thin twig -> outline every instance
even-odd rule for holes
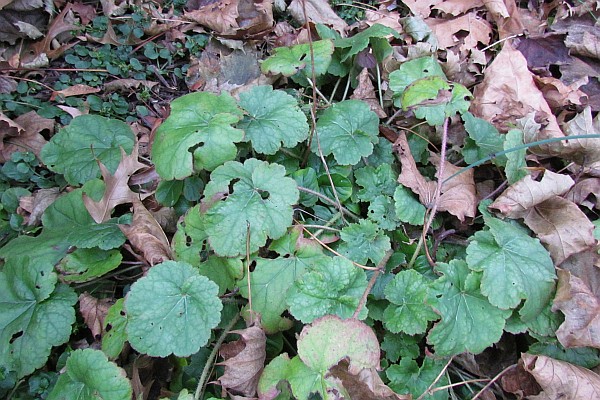
[[[516,363],[506,368],[499,373],[482,388],[471,400],[475,400],[478,398],[505,373],[512,369],[516,367]]]
[[[369,294],[371,291],[377,279],[381,272],[385,270],[386,265],[393,253],[393,250],[389,249],[385,254],[378,264],[361,298],[358,303],[357,307],[352,316],[352,319],[357,319],[360,312],[365,305]]]
[[[330,102],[323,93],[317,88],[316,84],[314,84],[312,80],[307,77],[307,80],[313,89],[321,98],[328,106],[332,104]]]
[[[246,248],[246,267],[247,281],[248,299],[248,303],[250,319],[250,323],[253,324],[254,322],[254,316],[252,304],[251,282],[250,269],[250,237],[251,233],[250,228],[250,224],[247,220]]]
[[[199,400],[202,396],[208,379],[210,374],[209,373],[219,350],[229,332],[233,327],[238,320],[240,316],[239,312],[228,324],[224,329],[221,335],[217,341],[206,362],[199,380],[196,391],[195,390],[194,400]]]
[[[431,390],[435,385],[441,378],[446,371],[453,359],[453,357],[451,357],[448,361],[444,367],[440,372],[436,378],[429,386],[416,400],[420,400],[425,396],[431,394]]]
[[[309,194],[313,195],[326,202],[332,205],[337,206],[338,206],[337,202],[322,194],[311,189],[300,186],[298,186],[298,190],[302,191]],[[340,210],[343,213],[354,219],[358,220],[361,218],[360,217],[349,210],[342,206]]]

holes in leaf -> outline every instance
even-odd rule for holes
[[[105,333],[106,331],[107,333],[112,329],[112,325],[109,323],[108,323],[105,329]]]
[[[261,199],[265,200],[269,199],[270,195],[270,193],[269,192],[264,190],[256,189],[259,194],[260,194],[261,198]]]
[[[11,344],[24,334],[23,331],[18,331],[20,332],[17,332],[12,335],[10,341],[9,339],[9,344]]]
[[[235,178],[231,180],[228,186],[228,188],[229,194],[233,193],[234,189],[234,184],[241,180],[239,178]]]

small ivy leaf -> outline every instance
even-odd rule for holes
[[[272,333],[287,329],[291,326],[289,321],[280,315],[287,309],[286,300],[295,281],[301,278],[309,265],[326,265],[331,261],[330,257],[324,255],[320,246],[312,241],[302,240],[300,229],[292,229],[288,234],[272,243],[269,249],[279,254],[278,258],[257,258],[255,267],[251,274],[251,287],[253,310],[261,315],[261,324],[268,333]],[[248,297],[248,289],[245,281],[239,283],[240,291],[243,297]]]
[[[369,202],[382,195],[392,196],[396,187],[398,186],[397,181],[398,175],[392,169],[391,165],[387,164],[382,164],[377,167],[367,166],[356,170],[354,174],[356,182],[361,188],[358,192],[357,195],[360,201]]]
[[[124,309],[124,298],[120,298],[110,307],[104,320],[103,329],[105,333],[102,338],[102,351],[111,359],[115,359],[120,355],[127,340],[126,326],[127,324],[127,317]]]
[[[337,250],[343,255],[360,264],[365,264],[370,259],[375,265],[382,259],[385,254],[391,247],[391,243],[389,237],[383,233],[379,226],[371,221],[363,219],[342,229],[340,236],[342,240]]]
[[[402,96],[403,106],[406,98],[411,95],[410,101],[406,100],[408,106],[414,101],[423,100],[414,106],[414,113],[417,118],[426,120],[429,125],[436,126],[441,126],[445,119],[459,113],[467,112],[470,103],[467,99],[472,98],[472,94],[462,85],[455,83],[451,85],[451,91],[441,86],[437,97],[434,97],[429,100],[422,98],[428,96],[435,88],[435,87],[418,94],[413,93],[417,86],[421,86],[420,84],[429,80],[434,81],[442,80],[438,77],[429,77],[418,81],[413,85],[409,86]]]
[[[335,41],[335,48],[348,49],[343,51],[343,55],[341,61],[344,62],[361,51],[367,48],[371,42],[378,38],[385,38],[389,36],[399,37],[398,32],[391,28],[377,23],[351,37],[345,38],[337,38]],[[392,49],[387,40],[385,40],[389,47],[384,49],[382,44],[379,42],[374,42],[378,45],[379,53],[378,61],[381,62],[387,53],[389,53]]]
[[[125,300],[125,308],[128,318],[126,330],[129,341],[134,349],[150,356],[165,357],[171,354],[185,357],[195,353],[209,340],[211,330],[220,322],[222,305],[218,297],[218,287],[187,263],[171,261],[167,261],[149,269],[148,274],[134,283]]]
[[[16,373],[18,378],[28,375],[46,363],[52,347],[65,343],[71,335],[71,326],[75,321],[75,311],[73,306],[77,301],[77,296],[71,288],[61,284],[56,286],[57,276],[51,263],[41,262],[31,263],[28,257],[12,257],[7,259],[0,273],[0,366]]]
[[[287,302],[291,314],[296,318],[305,323],[309,323],[328,314],[336,315],[342,318],[348,318],[352,316],[367,285],[366,275],[363,270],[354,266],[350,261],[340,257],[335,257],[330,259],[319,259],[317,263],[310,265],[304,273],[294,284],[287,296]],[[359,315],[359,320],[367,317],[367,310],[364,306]]]
[[[324,155],[332,154],[339,165],[356,165],[362,157],[367,157],[373,153],[373,145],[378,142],[379,124],[379,119],[366,103],[358,100],[347,100],[333,105],[324,111],[317,122],[317,130],[319,137],[320,145]],[[317,140],[313,140],[311,150],[318,155],[318,147]]]
[[[398,360],[406,358],[411,359],[417,359],[420,355],[420,349],[419,344],[422,338],[421,335],[394,334],[390,332],[386,332],[382,343],[381,344],[381,348],[385,353],[385,358],[391,362],[397,362]]]
[[[298,202],[299,194],[296,183],[293,179],[285,177],[286,173],[284,166],[248,158],[243,164],[234,161],[228,162],[214,170],[205,189],[205,199],[211,199],[216,193],[228,193],[230,184],[233,186],[233,190],[224,201],[216,202],[206,213],[205,228],[209,242],[216,253],[222,256],[235,256],[246,253],[247,236],[249,235],[249,247],[252,254],[266,243],[267,238],[276,239],[284,235],[288,227],[292,225],[293,213],[292,205]]]
[[[490,231],[478,231],[473,237],[467,249],[466,260],[470,269],[483,272],[481,283],[481,292],[488,297],[491,304],[503,309],[510,309],[515,308],[525,299],[523,306],[519,311],[522,320],[526,322],[536,317],[543,309],[553,295],[556,276],[554,265],[547,250],[541,245],[539,240],[531,237],[523,230],[508,223],[484,214],[484,220]]]
[[[308,44],[300,44],[289,47],[281,47],[273,49],[275,53],[262,62],[261,67],[261,71],[266,74],[280,74],[289,77],[301,72],[309,78],[312,74],[311,46]],[[332,40],[321,40],[312,42],[312,52],[314,55],[314,69],[317,77],[326,73],[331,61],[331,56],[334,50],[334,46]]]
[[[400,97],[410,84],[418,80],[427,77],[435,76],[447,79],[438,61],[434,57],[428,56],[426,57],[422,57],[408,61],[402,64],[397,70],[392,72],[389,77],[389,84],[390,88],[395,94],[396,99],[394,104],[398,107],[402,106]]]
[[[121,264],[122,256],[119,250],[110,250],[108,251],[97,248],[86,249],[80,248],[67,255],[56,267],[57,271],[61,274],[61,280],[67,283],[77,283],[86,282],[103,275],[115,269]]]
[[[411,191],[400,184],[396,189],[394,193],[395,212],[399,220],[416,226],[423,225],[425,221],[425,215],[426,209],[414,196]]]
[[[498,341],[502,335],[506,320],[511,314],[510,310],[502,310],[492,305],[480,291],[480,274],[469,271],[467,264],[462,260],[453,260],[448,264],[438,263],[438,271],[444,274],[434,282],[430,290],[429,302],[442,318],[430,331],[428,337],[428,342],[435,346],[436,355],[444,356],[458,354],[468,351],[477,354]]]
[[[359,320],[353,319],[343,320],[336,316],[328,315],[314,321],[311,325],[305,325],[299,336],[297,344],[299,357],[307,366],[323,375],[341,360],[347,357],[350,363],[348,370],[355,375],[363,369],[375,368],[379,370],[380,352],[379,343],[375,334],[369,326]],[[352,340],[340,340],[340,338],[352,338]]]
[[[432,310],[430,305],[426,304],[426,300],[428,295],[428,283],[424,277],[416,271],[412,270],[406,270],[398,273],[390,283],[385,287],[385,295],[387,300],[391,303],[384,312],[384,326],[391,332],[396,333],[403,332],[411,335],[425,332],[429,321],[433,321],[439,318],[437,314]]]
[[[239,104],[248,114],[238,126],[246,131],[246,139],[252,141],[252,148],[256,151],[263,154],[275,154],[282,146],[290,148],[307,139],[309,131],[309,127],[304,113],[300,110],[297,100],[290,95],[280,90],[275,90],[270,86],[256,86],[248,91],[240,94]]]
[[[450,384],[445,373],[438,377],[445,367],[446,362],[442,360],[436,360],[426,356],[420,368],[415,360],[408,358],[401,359],[399,364],[390,366],[386,371],[386,376],[390,381],[389,385],[396,393],[405,394],[412,394],[413,398],[419,398],[429,389],[434,389]],[[448,389],[443,390],[437,390],[431,395],[421,397],[426,400],[448,400]],[[429,387],[436,382],[431,388]]]
[[[243,141],[244,132],[231,126],[239,121],[243,115],[242,111],[237,107],[235,99],[225,92],[219,96],[208,92],[196,92],[178,98],[171,103],[171,114],[156,131],[156,136],[152,148],[152,158],[155,164],[156,171],[164,180],[182,179],[192,175],[195,170],[212,170],[225,162],[235,158],[237,151],[235,143]]]
[[[66,362],[66,372],[60,375],[47,400],[82,400],[87,399],[110,400],[130,400],[132,395],[132,388],[125,371],[114,363],[109,361],[101,351],[90,349],[80,349],[72,352]]]
[[[130,154],[135,146],[135,138],[130,127],[122,121],[107,118],[96,115],[83,115],[73,119],[70,124],[53,136],[49,143],[44,146],[41,152],[41,158],[51,171],[63,174],[68,183],[76,186],[98,177],[100,173],[98,160],[112,173],[116,170],[121,158],[121,148]]]

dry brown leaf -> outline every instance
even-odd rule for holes
[[[415,16],[419,16],[423,18],[427,18],[430,15],[432,7],[444,2],[444,0],[403,0],[402,2],[406,5]]]
[[[314,24],[321,23],[330,26],[334,29],[343,34],[348,24],[336,14],[326,0],[292,0],[287,10],[296,21],[302,25],[306,23],[305,14],[307,19]]]
[[[519,361],[515,368],[510,369],[503,374],[500,381],[503,390],[516,395],[518,399],[522,399],[522,398],[536,395],[540,393],[542,389],[541,388],[535,379],[530,373],[526,371],[523,365],[523,360],[519,358]]]
[[[20,212],[17,213],[24,216],[24,219],[28,226],[32,226],[37,225],[40,221],[45,209],[57,199],[60,193],[58,188],[51,188],[47,189],[40,189],[35,192],[33,196],[21,197],[19,201],[19,207],[29,215],[24,215]]]
[[[547,138],[564,136],[551,110],[541,92],[535,84],[531,73],[528,68],[526,60],[522,54],[513,48],[509,41],[505,41],[503,48],[486,70],[484,79],[475,89],[471,109],[474,114],[489,121],[502,131],[506,132],[512,127],[517,125],[517,119],[521,118],[535,110],[536,117],[547,121],[545,128],[534,137],[528,138],[528,142]]]
[[[263,369],[266,356],[266,336],[263,330],[257,326],[254,326],[241,330],[230,331],[239,335],[243,338],[236,341],[228,343],[222,346],[220,353],[225,360],[218,365],[225,365],[225,372],[218,380],[223,387],[236,393],[251,397],[255,395],[259,379]]]
[[[0,76],[0,93],[2,94],[6,94],[11,93],[17,90],[18,85],[17,81],[7,76]]]
[[[493,17],[497,20],[500,19],[509,18],[510,16],[508,10],[504,1],[502,0],[482,0],[485,6]]]
[[[463,14],[470,10],[474,8],[482,7],[484,4],[484,0],[447,0],[433,7],[435,9],[451,15],[457,16],[458,15]]]
[[[556,173],[546,170],[540,181],[533,179],[531,175],[528,175],[509,187],[492,203],[490,207],[498,210],[505,216],[512,219],[524,218],[531,208],[551,198],[565,194],[574,185],[574,181],[570,176]]]
[[[0,163],[8,161],[12,153],[18,151],[31,151],[39,158],[42,147],[48,142],[41,133],[44,132],[51,135],[54,131],[54,120],[41,117],[35,111],[31,111],[22,115],[12,121],[0,113],[0,137],[3,141],[0,145]]]
[[[442,185],[441,194],[438,200],[438,211],[446,211],[455,216],[463,223],[466,217],[471,218],[475,216],[477,204],[476,190],[473,178],[473,171],[469,170],[454,177]],[[409,188],[418,195],[421,203],[430,209],[434,199],[437,183],[424,178],[418,169],[412,155],[404,132],[401,132],[394,144],[394,149],[399,156],[402,168],[398,182]],[[454,166],[446,161],[444,165],[444,174],[442,178],[444,181],[461,169]],[[439,169],[440,160],[438,155],[432,154],[429,160]]]
[[[138,161],[138,151],[136,142],[131,155],[127,155],[125,151],[121,148],[122,159],[113,176],[102,163],[98,162],[106,188],[103,196],[101,200],[97,202],[93,200],[84,193],[83,198],[85,206],[92,217],[98,224],[110,219],[111,213],[116,205],[128,203],[133,203],[139,199],[139,194],[133,192],[128,185],[129,178],[138,170],[147,166]]]
[[[526,370],[533,375],[544,391],[535,398],[542,399],[564,399],[562,400],[596,399],[600,399],[600,376],[588,369],[541,355],[533,355],[525,353],[521,355]]]
[[[272,1],[266,0],[258,0],[255,2],[251,0],[227,0],[215,1],[189,0],[187,4],[188,11],[183,15],[185,19],[196,22],[212,30],[218,35],[228,36],[241,38],[259,34],[271,29],[273,25]]]
[[[400,33],[403,32],[403,27],[400,21],[400,16],[399,12],[395,11],[389,11],[386,5],[390,1],[386,2],[381,2],[377,11],[369,10],[365,11],[365,18],[364,22],[368,25],[371,26],[375,24],[380,24],[391,28]]]
[[[589,165],[600,161],[600,139],[574,139],[576,140],[560,141],[560,156],[570,159],[580,165]],[[600,115],[597,115],[596,118],[592,118],[591,107],[586,107],[583,112],[579,114],[569,121],[562,125],[566,136],[576,135],[600,134]]]
[[[347,390],[350,399],[387,400],[412,400],[412,395],[400,395],[391,390],[381,379],[378,373],[375,369],[363,369],[356,375],[351,374],[348,369],[350,363],[346,360],[342,360],[336,365],[331,368],[326,376],[329,379],[334,378],[342,383],[340,386]]]
[[[558,268],[558,286],[552,309],[553,311],[560,310],[565,316],[565,320],[556,332],[557,338],[565,348],[586,346],[600,348],[600,300],[599,296],[600,290],[600,270],[597,265],[591,264],[597,256],[589,253],[583,255],[576,261],[568,260],[569,268],[578,268],[574,271]]]
[[[118,225],[133,247],[141,252],[144,258],[151,266],[162,262],[168,260],[172,259],[172,256],[169,242],[163,230],[152,214],[147,210],[139,199],[135,198],[133,201],[133,217],[131,225]]]
[[[74,96],[84,95],[87,94],[96,93],[101,90],[98,88],[91,87],[87,85],[81,84],[75,84],[77,85],[70,86],[62,90],[52,92],[50,99],[50,101],[54,101],[58,95],[64,98]]]
[[[458,45],[461,53],[476,48],[479,42],[485,45],[489,44],[492,34],[492,27],[488,22],[480,18],[474,13],[470,13],[453,19],[443,20],[435,18],[431,18],[426,20],[427,25],[431,28],[438,40],[438,46],[442,49],[446,49]],[[460,39],[456,35],[463,31],[468,32],[468,34]]]
[[[153,81],[133,79],[117,79],[112,81],[105,84],[104,88],[107,93],[118,91],[123,92],[133,91],[131,90],[139,89],[141,86],[148,89],[151,89],[159,84]]]
[[[600,178],[594,177],[580,180],[571,188],[566,197],[569,200],[573,201],[575,204],[582,205],[590,209],[600,207]]]
[[[73,107],[61,105],[57,105],[57,107],[61,109],[67,113],[72,117],[74,118],[81,115],[86,114],[87,114],[87,112],[83,113],[80,109]]]
[[[114,302],[110,299],[107,298],[103,299],[98,299],[94,297],[87,292],[85,292],[79,296],[79,309],[84,321],[92,333],[95,340],[100,340],[103,333],[104,320],[110,307]]]
[[[375,93],[375,90],[372,82],[367,68],[363,68],[361,72],[358,77],[358,84],[351,97],[351,99],[355,99],[362,100],[367,103],[372,111],[376,113],[379,118],[383,118],[387,117],[387,115],[381,106],[377,97]]]
[[[560,80],[553,77],[545,77],[533,76],[536,82],[548,104],[552,110],[559,112],[566,108],[570,108],[574,105],[583,105],[582,100],[587,99],[587,95],[579,89],[581,85],[588,82],[576,82],[570,85],[566,85]]]

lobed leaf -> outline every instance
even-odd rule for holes
[[[370,259],[375,265],[382,259],[385,254],[391,247],[391,243],[389,237],[383,233],[379,226],[371,221],[362,219],[357,223],[351,224],[343,228],[340,234],[342,241],[338,247],[338,251],[349,258],[353,261],[364,265]]]

